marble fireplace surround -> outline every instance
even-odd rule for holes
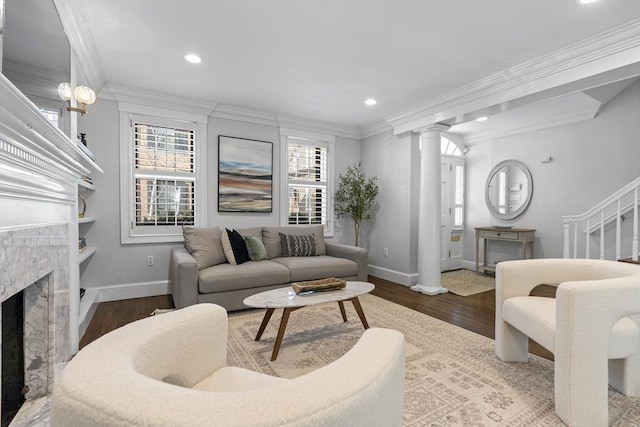
[[[23,93],[0,73],[0,181],[0,295],[3,301],[24,289],[25,319],[24,328],[25,382],[29,389],[26,395],[26,401],[10,426],[39,425],[48,415],[48,398],[59,374],[73,354],[78,351],[79,277],[77,242],[78,238],[78,184],[83,176],[102,169],[81,151],[73,141],[47,120]]]
[[[0,279],[0,293],[3,302],[14,294],[24,290],[25,310],[24,346],[25,360],[25,383],[29,388],[26,398],[25,407],[39,398],[48,396],[52,389],[54,380],[70,358],[69,291],[69,224],[64,224],[46,225],[0,229],[0,265],[2,265]],[[21,423],[18,415],[12,425]]]

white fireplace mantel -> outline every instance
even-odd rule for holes
[[[79,283],[78,248],[78,185],[82,177],[93,171],[102,172],[99,166],[83,153],[74,142],[46,119],[35,105],[0,73],[0,295],[3,301],[15,293],[31,288],[37,282],[36,291],[29,291],[27,300],[36,299],[42,294],[41,301],[30,304],[36,307],[36,319],[29,322],[30,326],[37,325],[39,336],[48,337],[47,352],[44,357],[47,368],[38,372],[28,372],[34,387],[38,383],[33,399],[48,394],[58,373],[73,354],[78,351]],[[29,337],[25,333],[25,352]]]

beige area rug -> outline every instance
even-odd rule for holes
[[[494,276],[483,274],[477,274],[472,271],[463,269],[446,272],[441,274],[441,286],[448,289],[452,293],[462,296],[467,296],[495,289],[495,280]]]
[[[404,426],[435,426],[439,427],[472,426],[558,426],[564,425],[555,414],[553,400],[553,362],[531,355],[529,363],[502,363],[494,354],[494,341],[396,304],[371,295],[363,295],[361,302],[370,326],[396,329],[404,333],[406,341],[406,389],[404,415]],[[364,330],[351,304],[346,303],[348,322],[343,323],[337,304],[326,304],[304,308],[292,313],[277,361],[269,362],[282,310],[276,311],[259,343],[253,340],[263,317],[264,309],[229,313],[229,365],[238,366],[276,376],[292,378],[317,369],[341,356],[355,344]],[[609,389],[610,424],[617,427],[640,426],[640,398],[629,398]]]

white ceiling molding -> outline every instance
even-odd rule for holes
[[[113,83],[107,83],[99,94],[99,98],[117,101],[121,103],[126,103],[186,112],[192,114],[208,116],[215,110],[218,104],[182,97],[160,93]]]
[[[432,99],[411,109],[386,119],[394,128],[395,135],[426,126],[433,123],[448,121],[455,118],[459,123],[470,119],[464,116],[482,109],[497,106],[538,93],[613,70],[640,63],[640,19],[636,19],[626,24],[511,68],[459,88]],[[631,77],[639,72],[637,67],[628,67],[626,77]],[[576,91],[581,89],[567,87],[566,90]]]
[[[492,132],[482,133],[472,133],[462,138],[465,146],[470,146],[507,136],[549,128],[591,119],[595,118],[602,107],[597,107],[588,111],[576,112],[566,115],[561,116],[551,120],[542,121],[519,127]]]
[[[360,130],[358,127],[324,122],[281,114],[276,114],[279,126],[281,127],[318,133],[360,140],[361,136]]]
[[[394,130],[391,125],[385,121],[379,121],[381,122],[374,123],[360,128],[361,138],[362,139],[368,138],[373,136]]]
[[[232,106],[233,105],[218,104],[214,110],[210,114],[211,117],[238,121],[257,124],[277,127],[278,125],[276,114],[242,107]]]
[[[75,54],[76,59],[75,64],[80,77],[77,82],[90,86],[96,93],[100,92],[106,81],[100,60],[97,53],[90,30],[85,17],[82,4],[79,2],[74,2],[70,0],[53,0],[71,47],[72,54]]]

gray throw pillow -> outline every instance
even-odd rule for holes
[[[196,261],[199,270],[215,265],[225,263],[226,259],[222,248],[221,239],[222,233],[219,227],[204,228],[191,226],[183,226],[184,245],[187,250],[193,257]]]
[[[244,236],[250,260],[253,261],[259,261],[267,259],[267,254],[266,249],[263,243],[261,238],[253,236]]]
[[[281,238],[282,252],[282,257],[293,257],[316,256],[316,244],[314,234],[298,235],[290,235],[279,233]]]

